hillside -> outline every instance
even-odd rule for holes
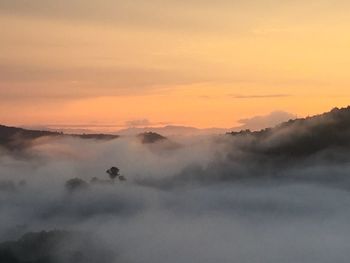
[[[97,262],[95,263],[109,262],[113,256],[111,252],[97,246],[97,242],[94,242],[88,235],[76,232],[72,232],[53,230],[54,231],[31,232],[24,234],[22,237],[15,241],[9,241],[0,243],[0,261],[4,263],[53,263],[61,262],[70,263]],[[74,244],[74,247],[66,245],[67,243]]]
[[[229,133],[225,136],[220,136],[215,139],[223,148],[217,158],[205,168],[198,166],[192,166],[185,169],[178,174],[171,178],[155,181],[149,184],[170,187],[196,182],[203,182],[210,183],[231,180],[236,180],[264,178],[274,178],[314,180],[319,183],[324,182],[328,185],[344,186],[350,183],[343,184],[344,178],[348,178],[348,165],[350,161],[350,107],[340,109],[336,108],[329,112],[316,116],[299,119],[291,120],[275,127],[254,132],[247,130]]]
[[[4,147],[9,150],[19,150],[30,146],[31,142],[36,139],[44,137],[75,137],[83,139],[108,140],[115,139],[119,137],[118,135],[98,134],[87,134],[75,135],[67,134],[56,132],[47,131],[29,130],[15,127],[11,127],[0,125],[0,146]]]
[[[314,154],[318,152],[336,148],[339,149],[350,149],[350,107],[340,109],[336,108],[329,112],[316,116],[293,120],[281,124],[275,127],[256,132],[252,132],[248,130],[229,133],[232,137],[240,139],[239,147],[242,151],[273,156],[282,156],[298,158]]]

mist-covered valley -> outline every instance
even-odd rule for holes
[[[275,262],[347,262],[350,255],[350,231],[348,224],[350,217],[350,108],[344,108],[314,117],[286,122],[274,128],[257,132],[245,131],[219,135],[165,137],[149,133],[142,136],[98,137],[47,135],[22,138],[25,131],[17,132],[3,137],[0,156],[0,262],[54,263],[78,262],[91,263],[206,262],[270,263]],[[105,172],[112,167],[119,167],[120,173],[115,179]]]

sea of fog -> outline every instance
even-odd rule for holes
[[[243,161],[231,138],[203,136],[194,138],[175,138],[169,141],[152,144],[143,144],[135,138],[127,137],[109,141],[97,141],[72,138],[44,138],[36,141],[34,145],[22,153],[10,153],[4,150],[0,151],[0,242],[17,240],[24,234],[30,232],[61,230],[88,234],[94,241],[92,247],[86,246],[90,253],[97,253],[85,263],[105,262],[156,263],[160,262],[173,263],[305,263],[349,262],[350,252],[350,202],[349,183],[345,176],[350,175],[350,165],[346,162],[329,164],[316,157],[304,162],[279,170],[256,161],[253,155]],[[127,181],[109,181],[106,170],[112,166],[117,166]],[[87,186],[71,190],[67,189],[66,182],[74,177],[86,181]],[[337,178],[337,183],[328,183],[330,176]],[[93,177],[100,179],[99,183],[90,183]],[[57,263],[65,263],[58,254]],[[103,257],[103,251],[108,251],[108,259]],[[74,243],[63,245],[74,247]]]

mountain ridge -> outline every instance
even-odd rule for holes
[[[278,155],[283,154],[290,157],[294,157],[312,154],[328,148],[336,147],[341,148],[350,148],[350,106],[343,108],[335,108],[328,112],[313,116],[304,118],[300,118],[288,121],[280,124],[275,127],[257,131],[244,130],[239,132],[232,132],[227,134],[236,137],[246,137],[247,144],[242,145],[241,149],[251,151],[255,153],[261,153],[269,155]]]
[[[106,140],[111,140],[116,139],[120,137],[119,135],[101,134],[67,134],[60,132],[47,131],[39,130],[31,130],[22,128],[0,125],[0,146],[2,146],[9,150],[20,150],[29,146],[33,140],[45,137],[62,137],[66,138],[68,137],[85,139]]]

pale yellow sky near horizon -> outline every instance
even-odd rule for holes
[[[239,119],[281,110],[301,116],[312,115],[350,104],[350,75],[347,70],[350,66],[350,2],[341,0],[295,1],[260,0],[242,1],[225,0],[211,1],[206,0],[168,1],[69,0],[0,0],[0,123],[11,125],[67,124],[82,125],[90,124],[122,126],[131,121],[147,119],[151,123],[166,123],[202,127],[234,127]]]

